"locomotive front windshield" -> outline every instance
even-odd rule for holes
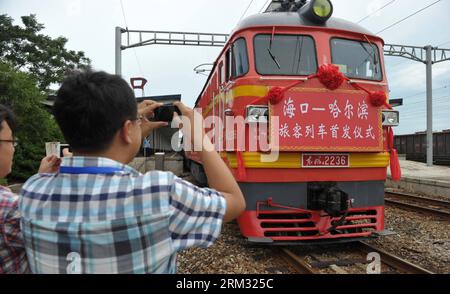
[[[317,69],[317,63],[315,45],[312,37],[301,35],[285,35],[275,34],[272,39],[272,34],[259,34],[254,39],[256,71],[262,75],[310,75],[316,73]]]
[[[331,40],[332,63],[339,66],[341,72],[347,77],[359,79],[381,81],[382,79],[382,75],[380,63],[380,58],[378,48],[375,44],[371,44],[366,42],[335,38]]]

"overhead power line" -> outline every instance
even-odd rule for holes
[[[406,114],[407,114],[426,111],[427,110],[423,108],[419,108],[416,106],[423,103],[427,103],[424,101],[418,101],[410,103],[406,102],[407,103],[402,106],[407,108],[401,111],[401,113]],[[438,107],[440,108],[436,110],[442,110],[442,106],[449,106],[450,108],[450,105],[446,105],[446,103],[450,102],[448,92],[447,95],[442,96],[435,98],[433,98],[433,102],[435,102],[439,104],[440,105],[434,105],[434,107]]]
[[[422,92],[420,92],[410,95],[409,95],[405,97],[402,98],[404,99],[414,97],[428,93],[425,91]],[[433,89],[433,92],[441,89],[444,89],[450,86],[450,85],[446,85],[438,88]]]
[[[419,10],[398,21],[388,26],[376,33],[377,35],[397,25],[410,18],[427,9],[442,1],[443,0],[438,0],[434,2]]]
[[[142,77],[143,75],[143,73],[141,65],[136,51],[134,47],[133,50],[137,65],[138,65],[139,71],[141,75]],[[128,25],[127,22],[124,8],[122,0],[120,0],[120,3],[123,17],[126,28],[128,29]]]
[[[369,18],[375,14],[382,10],[388,6],[394,3],[395,2],[397,1],[395,0],[391,0],[391,1],[380,8],[373,12],[361,19],[357,22],[358,24]]]
[[[433,102],[445,102],[450,101],[450,100],[447,99],[450,98],[450,96],[446,95],[448,96],[443,96],[435,98],[433,98]],[[408,106],[415,105],[423,103],[427,103],[426,102],[424,99],[423,101],[419,101],[411,102],[412,103],[406,102],[407,103],[403,106]],[[410,109],[410,111],[414,111],[414,109]]]
[[[128,28],[128,25],[126,19],[125,12],[122,0],[120,0],[120,2],[122,14],[126,28]]]
[[[259,12],[260,13],[262,13],[267,6],[268,4],[271,0],[267,0],[262,7]]]
[[[241,16],[238,22],[242,20],[242,19],[245,15],[252,4],[254,0],[251,0],[244,12]]]

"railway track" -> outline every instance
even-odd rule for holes
[[[369,265],[372,261],[368,259],[368,254],[373,253],[377,253],[380,258],[380,269],[379,273],[384,274],[398,273],[403,274],[432,274],[434,273],[414,264],[400,257],[394,255],[370,244],[361,241],[348,244],[335,246],[326,246],[319,249],[310,247],[284,248],[278,248],[279,253],[284,260],[300,274],[325,274],[329,273],[342,274],[367,274]]]
[[[415,195],[401,192],[385,191],[385,203],[388,205],[395,206],[400,208],[414,211],[422,213],[434,215],[443,218],[450,219],[450,202],[448,201],[434,199]]]
[[[279,253],[284,260],[300,274],[318,274],[319,272],[315,269],[305,260],[304,256],[301,256],[295,253],[289,249],[283,248],[279,248]]]

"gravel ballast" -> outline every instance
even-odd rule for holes
[[[180,253],[178,257],[178,272],[182,274],[292,274],[296,271],[285,263],[271,246],[252,246],[241,235],[237,223],[224,224],[221,235],[214,245],[206,249],[200,248],[193,248]],[[383,237],[368,242],[436,273],[450,273],[450,223],[446,220],[441,220],[437,218],[395,208],[386,207],[386,229],[395,231],[395,235]],[[321,271],[330,273],[333,271]]]
[[[178,254],[178,273],[185,274],[287,274],[296,272],[284,262],[277,257],[272,247],[260,247],[251,246],[241,235],[237,223],[228,223],[223,226],[221,235],[214,245],[206,249],[200,248],[193,248],[185,251]]]

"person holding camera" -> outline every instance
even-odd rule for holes
[[[184,136],[196,144],[204,147],[200,153],[211,188],[200,188],[179,178],[170,172],[153,171],[142,174],[128,166],[139,150],[143,139],[157,128],[167,126],[167,122],[149,121],[156,109],[162,105],[153,101],[145,101],[138,106],[133,91],[121,77],[103,72],[77,72],[66,78],[58,92],[53,111],[55,118],[72,150],[73,157],[63,159],[59,173],[55,175],[35,175],[26,182],[21,193],[22,224],[26,247],[32,273],[176,273],[176,255],[178,251],[195,246],[207,247],[212,244],[220,234],[222,223],[236,218],[245,208],[245,202],[241,191],[230,171],[203,132],[185,132]],[[197,119],[193,110],[180,103],[176,103],[183,118],[192,123]]]
[[[6,187],[0,186],[0,274],[18,274],[29,273],[29,269],[20,226],[20,214],[18,210],[18,203],[19,197],[13,193]],[[14,136],[16,129],[16,120],[14,115],[10,109],[0,104],[0,179],[4,179],[12,171],[13,158],[18,141]],[[38,173],[55,173],[59,167],[60,160],[55,156],[50,156],[42,159]]]

